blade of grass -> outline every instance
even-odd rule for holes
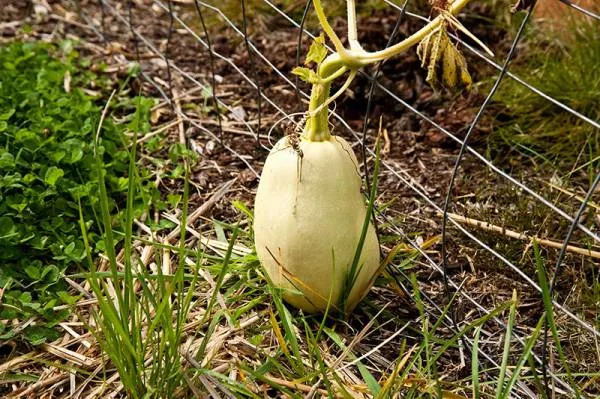
[[[513,290],[508,320],[506,328],[504,346],[502,360],[500,367],[500,373],[498,379],[496,394],[496,399],[500,399],[504,391],[505,376],[506,376],[510,354],[511,345],[512,337],[512,332],[514,325],[516,317],[517,305],[517,294],[516,290]]]
[[[535,344],[541,332],[542,328],[544,324],[545,315],[543,315],[538,322],[535,329],[532,334],[527,340],[523,352],[518,361],[512,372],[512,375],[501,396],[503,398],[509,398],[512,388],[516,383],[520,375],[521,370],[528,359],[532,357],[532,352]]]
[[[143,354],[140,350],[138,340],[132,340],[129,305],[125,303],[125,293],[130,286],[124,286],[125,292],[121,292],[119,282],[117,265],[116,244],[114,238],[108,196],[105,183],[105,171],[102,156],[104,149],[99,146],[102,126],[115,91],[113,91],[102,113],[93,145],[93,153],[98,181],[100,212],[102,224],[102,235],[107,258],[109,263],[114,291],[117,300],[118,308],[110,297],[111,290],[109,290],[106,283],[95,275],[96,269],[92,261],[91,266],[90,283],[98,301],[100,313],[95,315],[97,323],[101,328],[101,333],[98,337],[104,351],[108,353],[119,372],[123,384],[128,394],[135,398],[141,398],[145,391],[140,375],[143,365]],[[131,207],[132,203],[128,201],[127,206]],[[80,219],[84,218],[80,211]],[[129,158],[131,163],[134,158]],[[130,175],[130,181],[134,177]]]
[[[293,329],[292,318],[284,304],[280,294],[280,290],[276,287],[274,285],[263,266],[259,262],[259,266],[263,272],[263,276],[266,280],[268,285],[268,289],[271,294],[271,297],[283,326],[285,333],[285,337],[294,355],[292,362],[294,369],[299,375],[303,375],[305,372],[304,366],[302,363],[298,341],[295,333]]]
[[[379,395],[381,388],[377,380],[369,371],[362,362],[358,361],[356,365],[360,373],[368,388],[371,395],[375,396]],[[336,332],[328,328],[323,329],[329,337],[343,350],[346,351],[347,347],[343,342],[341,338]],[[351,351],[347,353],[350,360],[355,360],[356,357]]]
[[[537,241],[533,240],[534,256],[538,277],[538,281],[542,292],[542,299],[543,299],[547,323],[550,328],[559,357],[561,364],[566,371],[569,383],[577,398],[581,397],[578,386],[574,380],[561,344],[554,318],[554,308],[551,293],[550,295],[549,287],[544,264]]]
[[[370,190],[367,208],[360,236],[354,256],[350,269],[348,273],[342,294],[341,302],[341,308],[343,312],[347,312],[346,305],[349,297],[360,272],[362,267],[359,263],[366,238],[367,233],[371,223],[378,185],[378,180],[381,157],[381,147],[380,143],[381,127],[381,121],[380,123],[380,127],[376,142],[376,151],[375,162]]]
[[[413,290],[413,294],[416,301],[414,301],[419,313],[422,325],[421,326],[421,331],[423,339],[422,345],[425,350],[425,355],[426,361],[424,373],[429,378],[431,378],[432,357],[431,353],[431,349],[429,344],[429,340],[430,334],[427,327],[428,323],[427,322],[428,318],[425,312],[424,306],[423,302],[421,298],[420,291],[416,277],[415,273],[411,273],[410,279]]]
[[[182,387],[183,373],[179,351],[185,321],[193,299],[198,267],[202,254],[189,252],[185,247],[185,235],[181,235],[179,246],[172,246],[162,251],[154,251],[158,265],[174,252],[179,257],[178,268],[173,275],[164,274],[159,266],[157,275],[153,275],[134,253],[134,241],[139,239],[133,235],[134,213],[134,202],[141,183],[136,165],[137,133],[148,129],[141,121],[146,118],[152,101],[137,97],[135,117],[128,127],[133,131],[133,141],[129,147],[128,193],[124,217],[121,223],[122,233],[114,230],[106,188],[100,140],[101,125],[99,126],[94,145],[94,156],[99,189],[100,217],[106,257],[110,266],[110,272],[98,272],[91,255],[92,250],[88,241],[83,217],[80,210],[80,224],[91,272],[87,277],[98,302],[99,311],[93,314],[100,332],[95,333],[103,351],[107,354],[116,368],[127,395],[134,398],[172,397],[175,391]],[[196,268],[191,276],[185,273],[185,257],[197,255]],[[184,184],[182,225],[186,225],[189,187],[186,180]],[[118,271],[117,244],[122,247],[124,271]],[[186,176],[189,176],[189,164],[186,157]],[[152,245],[158,245],[151,241],[145,240]],[[107,115],[105,111],[101,120]],[[113,291],[116,298],[111,297]]]
[[[482,326],[479,326],[475,331],[473,340],[471,362],[471,376],[473,388],[473,399],[480,399],[479,374],[479,342]]]
[[[314,385],[317,385],[321,380],[324,384],[327,392],[330,397],[335,397],[335,393],[332,387],[331,381],[329,379],[328,373],[329,369],[325,363],[321,354],[321,349],[319,346],[319,339],[317,335],[313,334],[312,330],[309,325],[305,318],[302,318],[306,334],[306,340],[308,349],[310,354],[316,359],[317,367],[317,371],[321,376],[319,381]],[[322,331],[323,325],[324,324],[320,323],[318,329],[317,334],[320,334]]]

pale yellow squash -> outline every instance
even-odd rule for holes
[[[351,311],[366,294],[374,281],[380,262],[379,244],[373,226],[369,225],[359,264],[360,272],[342,310],[341,298],[361,233],[366,213],[365,199],[361,192],[361,181],[356,158],[350,145],[343,138],[332,136],[326,141],[309,141],[303,138],[293,147],[287,137],[282,138],[271,151],[265,163],[255,201],[254,235],[258,257],[274,284],[283,289],[283,298],[292,305],[312,313],[325,310],[330,299],[331,308],[347,312]]]

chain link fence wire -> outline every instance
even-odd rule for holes
[[[128,0],[126,6],[115,0],[96,0],[102,11],[101,21],[94,21],[78,3],[79,16],[104,40],[110,40],[106,34],[106,19],[109,15],[131,35],[137,60],[141,67],[141,77],[158,92],[165,102],[173,105],[174,100],[173,79],[183,82],[189,93],[196,91],[207,92],[217,108],[218,128],[217,133],[183,110],[172,107],[173,111],[188,124],[219,143],[258,178],[259,174],[250,161],[253,154],[241,152],[228,140],[221,113],[234,113],[234,105],[219,96],[219,85],[224,84],[217,68],[217,62],[233,71],[246,86],[258,107],[257,121],[240,120],[248,137],[254,137],[258,148],[269,150],[271,143],[269,123],[284,119],[297,123],[299,112],[310,95],[297,78],[293,78],[279,66],[270,52],[260,48],[269,48],[269,40],[278,40],[250,32],[249,7],[266,9],[277,17],[277,24],[297,31],[296,66],[305,50],[302,46],[304,36],[314,39],[317,33],[307,27],[306,20],[311,12],[311,0],[302,5],[303,14],[295,17],[271,0],[211,3],[201,1],[149,0],[142,4]],[[407,188],[415,198],[441,216],[441,255],[439,260],[422,248],[421,243],[384,209],[376,208],[376,221],[420,254],[417,266],[442,276],[447,300],[453,295],[467,314],[490,315],[494,307],[486,306],[464,287],[468,277],[460,273],[449,273],[448,266],[449,242],[460,235],[474,248],[487,254],[512,275],[541,295],[542,291],[535,274],[515,264],[510,255],[503,253],[455,217],[450,217],[450,212],[456,201],[454,194],[459,171],[468,157],[515,189],[520,191],[547,209],[548,217],[566,221],[569,227],[560,244],[550,284],[554,310],[558,316],[578,327],[580,334],[587,334],[588,340],[597,344],[600,333],[597,325],[584,318],[555,295],[556,287],[572,237],[576,233],[587,237],[598,246],[600,242],[598,231],[581,221],[600,183],[600,174],[597,169],[575,215],[518,177],[512,175],[481,153],[469,142],[504,80],[510,79],[594,129],[600,129],[600,122],[588,117],[529,83],[526,79],[509,69],[536,4],[534,0],[528,6],[506,54],[497,56],[504,61],[500,63],[476,49],[460,37],[451,33],[451,37],[472,56],[496,70],[498,74],[472,120],[463,126],[466,134],[451,131],[401,97],[397,90],[383,83],[381,63],[374,67],[371,73],[360,72],[368,82],[367,99],[361,132],[350,126],[338,111],[332,113],[334,125],[359,146],[364,162],[362,171],[369,185],[369,164],[376,155],[368,143],[374,93],[378,93],[421,120],[424,125],[436,130],[459,146],[442,202],[421,184],[414,173],[385,158],[381,160],[382,172],[393,178],[393,183]],[[462,362],[472,350],[477,350],[480,359],[486,362],[487,374],[498,374],[501,359],[492,346],[499,346],[507,325],[503,318],[494,315],[495,331],[490,330],[486,340],[475,349],[472,335],[464,334],[458,345]],[[539,340],[540,354],[532,353],[535,370],[545,378],[546,396],[551,397],[551,391],[573,398],[577,393],[564,374],[549,367],[549,348],[551,341],[546,324],[546,333]],[[210,75],[208,79],[200,77],[178,62],[172,55],[180,44],[175,42],[172,35],[175,30],[191,37],[207,54],[209,62],[203,69]],[[148,37],[136,22],[135,12],[143,12],[144,8],[154,10],[160,17],[169,19],[165,46],[155,37]],[[430,18],[410,11],[411,0],[397,1],[383,0],[391,12],[396,13],[396,22],[391,32],[387,32],[387,47],[398,39],[402,22],[409,18],[425,24]],[[236,59],[218,50],[208,19],[220,21],[219,31],[243,41],[248,61]],[[444,317],[444,326],[456,334],[467,322],[454,312],[447,314],[442,310],[446,304],[422,289],[421,296],[427,304],[431,317]],[[269,95],[260,79],[264,73],[274,74],[283,87],[289,88],[291,105]],[[145,68],[140,60],[141,47],[163,61],[168,86],[160,85],[155,69]],[[538,398],[541,393],[532,391],[531,386],[520,380],[511,390],[511,398]],[[514,352],[518,354],[525,347],[531,328],[518,326],[514,331]],[[562,3],[599,24],[599,14],[567,0],[549,0]],[[404,284],[409,278],[406,271],[391,264],[390,272],[408,294],[412,290]],[[183,18],[183,11],[195,13],[195,19]],[[261,137],[261,132],[268,132],[268,137]]]

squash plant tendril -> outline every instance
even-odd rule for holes
[[[475,156],[477,161],[490,167],[492,173],[507,179],[507,182],[514,187],[524,190],[525,195],[529,195],[537,201],[545,206],[547,206],[554,216],[575,223],[575,226],[593,239],[597,237],[597,233],[591,231],[585,226],[585,222],[578,220],[560,209],[560,204],[554,204],[546,199],[532,188],[523,183],[497,167],[484,157],[479,157],[468,144],[466,150]],[[460,231],[465,234],[468,240],[481,246],[483,251],[500,260],[504,266],[514,270],[519,276],[525,280],[526,284],[530,285],[537,290],[539,287],[533,282],[526,279],[527,275],[522,271],[501,253],[487,246],[470,231],[457,224],[454,219],[447,220]],[[391,174],[395,181],[404,184],[436,210],[441,210],[436,202],[433,202],[427,192],[419,187],[406,171],[399,170],[384,159],[382,161],[382,169]],[[382,93],[385,96],[391,97],[392,102],[407,107],[408,110],[431,125],[435,129],[456,142],[460,145],[464,142],[455,136],[454,134],[436,123],[430,118],[420,112],[398,97],[391,88],[384,86],[378,82],[373,82]],[[571,108],[557,100],[547,95],[545,95],[542,88],[535,87],[520,77],[514,72],[506,71],[505,75],[509,78],[515,80],[521,84],[527,89],[544,98],[580,119],[597,127],[597,122],[577,113]],[[575,314],[571,313],[566,305],[553,301],[553,303],[556,308],[556,312],[579,323],[583,328],[593,334],[597,334],[595,328]],[[266,56],[253,46],[252,42],[249,38],[250,49],[253,53],[258,55],[260,58],[259,62],[263,62],[273,71],[278,74],[281,79],[292,87],[296,88],[292,81],[287,80],[284,73],[282,73],[273,65],[269,63],[268,55]],[[564,375],[558,374],[550,368],[547,372],[556,385],[566,392],[571,392],[568,384],[563,381]],[[473,53],[487,63],[501,71],[503,68],[483,54],[476,51],[467,43],[463,43],[462,48]],[[482,312],[490,312],[483,306],[473,301],[468,292],[459,291],[461,296],[470,301],[469,307]],[[178,73],[190,82],[196,85],[202,84],[173,62],[173,69],[174,73]],[[529,394],[525,387],[521,386],[516,386],[510,393],[511,397],[534,397]],[[264,2],[273,8],[273,9],[302,32],[302,26],[300,26],[286,14],[268,1]],[[269,93],[262,93],[261,97],[283,115],[287,115],[279,105],[283,105],[269,98]],[[483,357],[493,365],[493,356],[486,354],[486,348],[480,344],[478,349],[480,361]],[[432,270],[436,270],[439,266],[439,261],[435,261],[422,252],[422,256],[427,260],[427,264]],[[522,330],[514,330],[513,334],[516,338],[515,345],[518,346],[523,333]],[[385,220],[390,224],[391,228],[401,234],[393,219],[386,218]],[[418,244],[413,241],[410,237],[406,237],[408,243],[421,253]],[[148,81],[148,84],[155,85],[149,73],[142,73],[142,77]],[[243,71],[243,66],[239,69],[235,69],[249,84],[253,84],[247,78]],[[231,65],[234,69],[237,65],[232,60],[225,57],[220,59]],[[235,25],[225,17],[223,20],[234,29],[234,34],[242,34],[235,30]],[[342,119],[340,121],[341,125],[345,127],[351,134],[355,134]],[[539,366],[541,363],[534,353],[532,355],[534,364]],[[186,31],[192,31],[182,22],[176,19]],[[149,50],[160,56],[160,52],[155,48],[149,48]],[[223,102],[223,99],[218,99],[221,106],[227,108],[227,104]],[[434,308],[436,304],[434,300],[426,299]],[[155,0],[153,3],[161,7],[163,2]],[[213,49],[211,53],[218,57],[223,57]],[[450,275],[448,281],[452,284],[455,276]],[[423,18],[410,13],[405,14],[411,17]],[[400,7],[392,4],[386,1],[390,6],[395,7],[400,11]],[[502,329],[502,320],[495,320]],[[252,126],[245,126],[248,131],[253,131]],[[305,94],[302,90],[298,90],[299,95],[304,96]],[[217,12],[218,8],[211,8],[211,12]],[[179,115],[187,121],[185,113]],[[111,9],[110,12],[118,14],[117,10]],[[449,33],[450,38],[456,39],[450,31]],[[205,46],[207,45],[198,38],[196,39]],[[379,217],[385,217],[387,216],[379,213]],[[337,118],[339,117],[332,111],[333,116]],[[368,150],[369,155],[373,153],[369,148]],[[103,3],[110,4],[110,0]],[[560,0],[561,2],[566,3],[566,1]],[[305,31],[309,36],[310,32]],[[242,154],[233,154],[237,156]],[[95,22],[97,26],[99,22]],[[135,34],[139,37],[139,33]],[[207,130],[206,134],[210,134]],[[244,160],[243,156],[240,160]]]

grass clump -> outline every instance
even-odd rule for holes
[[[98,193],[102,238],[106,245],[104,251],[109,267],[108,274],[100,272],[93,257],[94,250],[86,238],[85,246],[89,268],[88,280],[98,302],[98,308],[92,311],[97,328],[91,329],[102,349],[106,353],[117,370],[129,398],[171,398],[184,382],[180,351],[185,324],[195,291],[196,272],[191,279],[185,278],[185,228],[181,234],[179,246],[151,247],[157,264],[165,265],[165,259],[171,250],[179,256],[174,262],[177,266],[176,271],[166,276],[160,268],[157,274],[152,273],[136,253],[136,238],[133,232],[136,193],[139,188],[136,170],[137,134],[149,132],[148,118],[153,101],[139,96],[136,100],[136,111],[128,127],[135,134],[129,156],[127,200],[120,226],[113,228],[107,178],[101,173],[103,149],[94,144],[94,156],[96,160]],[[185,167],[182,224],[186,224],[188,201],[189,168]],[[83,238],[89,236],[83,214],[80,223]],[[106,133],[105,127],[106,119],[101,119],[99,129],[99,138]],[[121,249],[123,266],[119,265],[117,249]],[[188,157],[186,151],[182,154],[184,166],[188,165]],[[203,255],[197,254],[198,263]],[[117,237],[123,237],[122,242],[117,241]]]
[[[579,117],[568,112],[511,78],[506,78],[495,97],[497,102],[495,127],[490,138],[492,148],[504,149],[507,145],[517,151],[557,166],[565,161],[571,164],[578,161],[582,164],[586,162],[591,162],[590,166],[598,165],[598,156],[600,152],[600,130]],[[577,24],[573,20],[567,29],[570,34],[559,36],[548,31],[534,31],[529,34],[522,54],[510,69],[514,73],[547,95],[595,121],[600,120],[600,108],[597,103],[600,95],[600,31],[594,23],[579,19]]]
[[[55,306],[73,303],[78,298],[69,294],[64,275],[67,270],[76,271],[87,255],[79,226],[80,212],[88,230],[88,240],[94,244],[94,252],[103,248],[103,242],[93,222],[99,209],[97,169],[92,151],[92,143],[101,109],[83,89],[99,77],[85,70],[85,61],[79,58],[70,42],[64,42],[60,48],[48,44],[32,43],[14,43],[0,49],[0,291],[0,320],[24,321],[30,318],[42,319],[23,328],[18,325],[0,322],[0,339],[9,339],[18,336],[36,344],[56,338],[53,326],[70,314],[69,309],[55,310]],[[124,202],[127,189],[129,156],[126,146],[125,126],[107,120],[99,143],[103,150],[101,170],[107,184],[108,210],[115,215]],[[138,194],[134,203],[141,202]]]

